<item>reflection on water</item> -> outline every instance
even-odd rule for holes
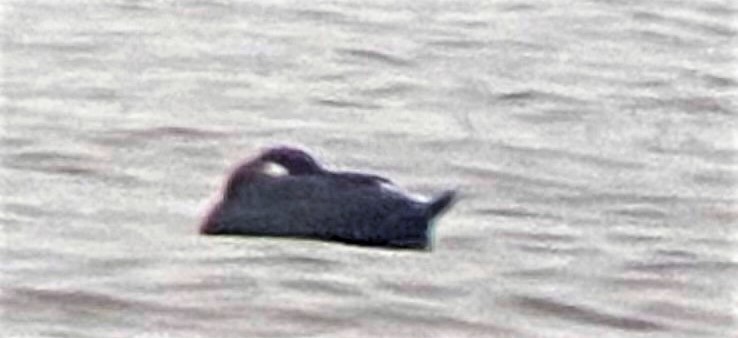
[[[738,277],[735,226],[738,220],[735,78],[736,6],[728,1],[624,3],[596,2],[563,5],[557,2],[387,2],[161,1],[60,2],[8,1],[2,8],[2,189],[2,326],[6,335],[44,337],[160,336],[175,337],[367,337],[438,336],[583,337],[587,336],[724,337],[737,331],[733,280]],[[459,186],[464,198],[438,224],[434,248],[431,253],[383,250],[291,239],[199,237],[195,229],[231,166],[262,147],[279,143],[304,144],[333,167],[376,172],[421,193]]]

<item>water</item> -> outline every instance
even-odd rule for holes
[[[734,285],[738,272],[738,176],[736,39],[738,6],[732,1],[488,1],[469,2],[425,1],[308,2],[288,1],[5,1],[2,5],[2,169],[2,332],[7,337],[486,337],[735,337],[738,294]],[[464,199],[439,221],[433,252],[389,251],[310,241],[197,236],[196,229],[231,166],[265,146],[284,143],[306,146],[332,168],[367,171],[389,177],[411,190],[426,194],[459,186]]]

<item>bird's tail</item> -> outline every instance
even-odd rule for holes
[[[436,217],[447,209],[455,202],[457,194],[455,190],[447,190],[442,193],[431,200],[428,205],[427,211],[429,220]]]

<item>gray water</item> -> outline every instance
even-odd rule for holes
[[[737,5],[732,1],[355,1],[4,1],[1,6],[2,178],[2,280],[0,330],[9,337],[737,337],[738,196]],[[463,199],[438,222],[432,252],[393,251],[303,240],[198,236],[196,229],[233,164],[275,143],[308,147],[331,168],[372,172],[388,177],[412,191],[427,194],[458,186]]]

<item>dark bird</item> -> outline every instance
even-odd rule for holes
[[[283,236],[329,240],[362,245],[420,249],[429,247],[429,236],[432,231],[432,221],[451,205],[455,197],[455,191],[446,191],[431,200],[423,200],[404,193],[388,179],[375,175],[353,172],[326,171],[309,153],[296,148],[283,146],[267,149],[254,159],[245,162],[236,168],[226,182],[222,199],[214,207],[201,225],[200,233],[211,235]],[[269,174],[266,166],[271,163],[284,167],[286,175]]]

